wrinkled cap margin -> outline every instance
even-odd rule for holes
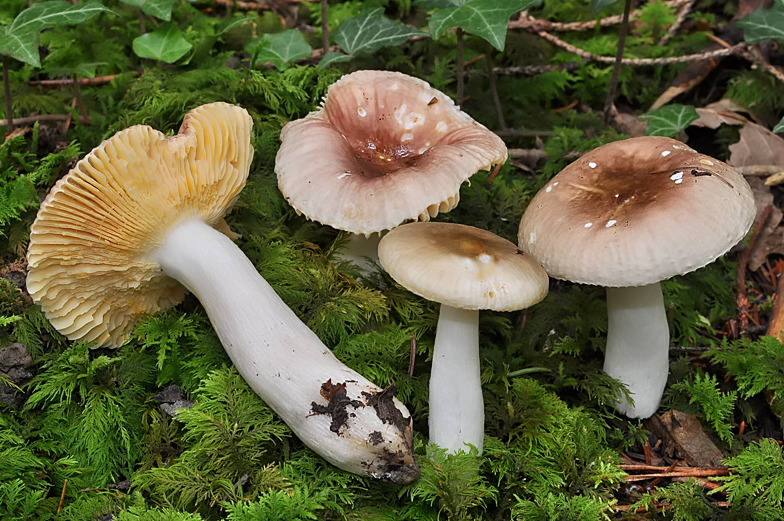
[[[753,222],[756,211],[753,195],[745,179],[736,170],[722,162],[697,152],[677,140],[661,137],[641,137],[610,143],[589,152],[557,174],[531,201],[521,220],[518,238],[520,248],[541,262],[550,276],[575,282],[613,287],[641,286],[693,271],[717,259],[743,238]]]
[[[488,170],[507,159],[507,150],[502,140],[458,108],[451,99],[422,80],[401,73],[384,71],[358,71],[345,76],[329,87],[322,109],[303,118],[289,123],[283,129],[275,167],[281,192],[295,210],[311,219],[335,228],[366,235],[393,228],[408,220],[425,220],[452,209],[458,203],[460,185],[478,170]]]
[[[222,217],[237,197],[246,180],[253,154],[250,142],[252,121],[245,109],[222,102],[198,107],[187,114],[177,135],[168,137],[148,126],[138,125],[119,132],[96,147],[54,186],[42,204],[29,235],[27,289],[55,328],[70,339],[95,342],[96,347],[116,347],[125,342],[129,331],[141,316],[170,308],[182,299],[186,290],[180,283],[165,275],[149,254],[162,245],[169,231],[178,224],[197,217],[225,233],[228,229]]]
[[[432,301],[467,310],[487,309],[499,311],[512,311],[526,308],[542,300],[548,292],[548,276],[541,265],[511,242],[485,230],[465,225],[450,223],[418,222],[403,225],[392,230],[381,239],[378,251],[381,264],[394,280],[414,293]]]

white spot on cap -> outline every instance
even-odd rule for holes
[[[362,107],[357,108],[357,112],[360,117],[364,117],[367,115],[367,111]]]
[[[342,179],[352,174],[348,171],[341,174],[336,178],[338,179]]]
[[[665,157],[671,154],[671,151],[667,150],[666,150],[661,153],[662,157]]]
[[[404,133],[401,137],[401,142],[404,142],[413,140],[414,136],[413,133]]]
[[[705,165],[712,166],[714,166],[714,163],[711,161],[707,159],[700,159],[700,161],[699,162]]]
[[[440,133],[444,133],[446,132],[448,128],[447,124],[443,121],[439,121],[436,126],[435,130]]]
[[[683,179],[677,179],[676,181],[675,179],[675,184],[681,184],[683,181]]]
[[[484,263],[489,263],[492,259],[493,258],[489,255],[485,253],[478,255],[478,260]]]
[[[535,230],[532,230],[529,235],[529,239],[527,243],[532,244],[536,242],[537,235]]]
[[[548,185],[550,186],[547,186],[545,190],[547,193],[551,192],[551,191],[553,187],[553,185]]]
[[[588,164],[590,168],[595,169],[597,166],[598,165],[594,162],[589,162]]]
[[[391,90],[397,90],[399,87],[399,83],[397,82],[395,82],[391,84],[390,87]]]
[[[688,148],[682,145],[675,144],[674,146],[673,144],[673,148],[679,150],[685,150]]]
[[[670,176],[670,179],[676,181],[678,180],[682,180],[684,173],[683,171],[679,171],[677,172],[676,172]]]
[[[407,104],[403,103],[397,110],[395,110],[394,116],[396,120],[399,124],[403,125],[403,120],[406,115],[407,108]]]
[[[605,225],[606,228],[608,228],[616,224],[617,222],[617,220],[609,220]]]
[[[620,194],[615,194],[615,197],[618,198]]]
[[[420,155],[426,152],[428,149],[427,147],[423,147],[419,149],[418,152]]]
[[[594,223],[590,222],[584,225],[585,228],[590,228],[593,224]]]

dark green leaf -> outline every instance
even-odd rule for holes
[[[648,136],[661,136],[672,137],[698,119],[699,115],[694,107],[675,104],[671,104],[649,112],[639,118],[648,122],[645,134]]]
[[[426,35],[427,33],[390,20],[383,15],[383,8],[374,8],[366,10],[354,17],[344,20],[333,34],[334,39],[343,50],[353,56],[372,53],[384,46],[393,45],[400,45],[414,35]]]
[[[327,52],[322,59],[317,65],[318,68],[326,68],[335,63],[340,63],[350,61],[350,56],[341,53],[333,52]]]
[[[69,25],[82,23],[100,12],[111,12],[111,10],[94,0],[80,5],[75,5],[62,1],[45,2],[34,4],[29,8],[21,12],[12,23],[8,31],[11,34],[37,33],[44,29],[62,25]]]
[[[455,27],[459,27],[468,33],[482,37],[500,51],[504,50],[508,22],[511,15],[525,9],[538,2],[538,0],[468,0],[458,7],[439,9],[433,13],[429,26],[432,37],[437,40],[448,30]]]
[[[308,57],[312,53],[312,48],[305,40],[300,31],[291,29],[281,33],[264,35],[260,40],[262,47],[258,52],[254,61],[256,63],[271,62],[279,70],[284,70],[290,66],[296,59]]]
[[[591,0],[591,10],[593,13],[597,13],[606,7],[613,4],[619,0]]]
[[[167,25],[152,33],[148,33],[136,38],[133,42],[133,50],[139,57],[160,60],[166,63],[173,63],[186,54],[193,46],[183,38],[178,27],[172,23]]]
[[[122,2],[129,5],[140,7],[142,11],[146,14],[169,22],[171,18],[171,12],[174,0],[119,0]]]
[[[737,26],[744,30],[744,38],[746,42],[752,44],[767,40],[780,39],[784,39],[784,5],[778,3],[769,9],[759,9],[754,11],[748,16],[737,22]]]
[[[21,34],[9,34],[6,30],[5,33],[0,35],[0,54],[6,55],[35,67],[40,67],[40,60],[38,50],[38,34],[34,32]]]
[[[458,7],[464,2],[461,0],[416,0],[414,3],[415,6],[427,9],[442,8]]]

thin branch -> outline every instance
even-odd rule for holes
[[[29,81],[27,85],[48,88],[71,87],[74,83],[74,78],[62,78],[64,79],[42,80]],[[113,75],[99,76],[91,78],[79,78],[77,81],[80,86],[89,86],[104,85],[121,76],[121,74],[115,74]],[[136,76],[140,76],[140,73],[136,71]]]
[[[456,104],[459,108],[462,103],[464,95],[464,74],[463,51],[463,30],[459,26],[456,30],[457,43],[456,44],[456,78],[457,82],[456,89]]]
[[[6,115],[7,119],[4,125],[0,125],[1,126],[6,126],[8,134],[14,131],[14,127],[13,106],[10,85],[9,73],[8,56],[4,54],[2,59],[3,77],[4,90],[6,105]]]
[[[503,112],[503,108],[500,99],[496,83],[496,78],[493,69],[492,59],[493,49],[491,44],[488,41],[486,44],[487,50],[485,54],[487,55],[486,64],[487,74],[489,83],[489,87],[491,92],[494,105],[497,116],[498,126],[500,130],[504,130],[507,128]]]
[[[629,18],[632,0],[625,0],[623,16],[623,21],[621,27],[618,43],[618,48],[613,68],[603,112],[603,124],[608,127],[611,117],[611,110],[614,105],[615,95],[621,67],[622,63],[626,37],[629,25]]]
[[[67,121],[72,116],[69,114],[46,114],[40,115],[12,119],[15,125],[22,125],[31,124],[36,122],[57,121]],[[88,124],[91,122],[89,118],[80,117],[79,120],[80,124]],[[0,126],[8,126],[7,120],[0,120]]]
[[[692,8],[696,0],[687,0],[683,6],[681,7],[675,22],[670,26],[666,35],[662,37],[658,43],[659,46],[665,46],[674,36],[681,27]]]
[[[329,47],[329,37],[328,20],[327,16],[328,12],[328,0],[321,0],[321,6],[322,28],[322,45],[325,55]]]

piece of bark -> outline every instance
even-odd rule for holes
[[[776,338],[781,341],[782,339],[782,333],[784,333],[784,276],[780,276],[777,285],[773,307],[771,311],[770,318],[766,334]]]
[[[646,420],[645,426],[662,439],[662,452],[669,457],[685,460],[691,467],[724,467],[723,462],[724,456],[721,452],[704,432],[701,425],[695,416],[674,410],[662,414],[656,415]]]

